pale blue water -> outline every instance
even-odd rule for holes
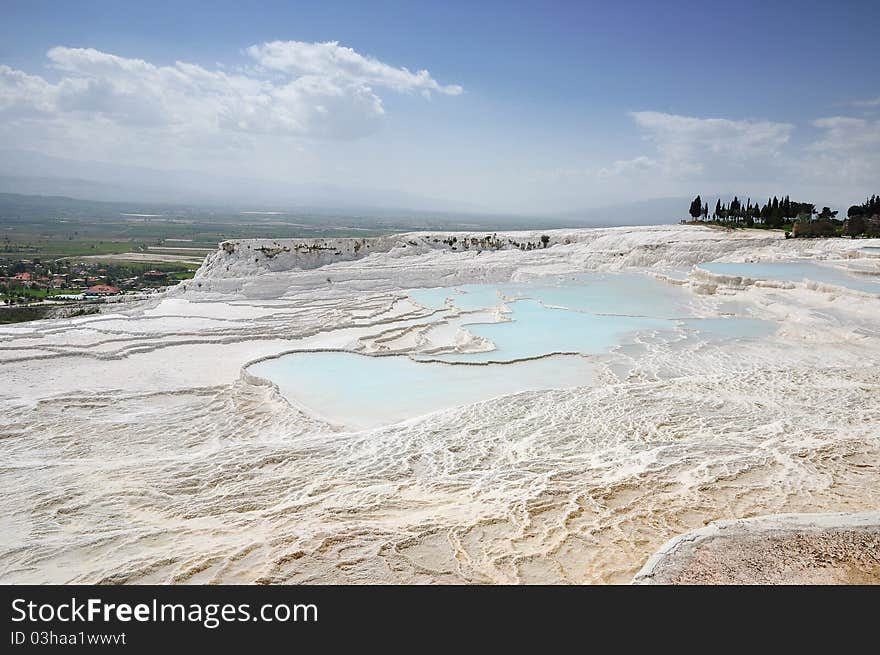
[[[297,353],[254,365],[250,372],[275,382],[287,397],[318,415],[345,426],[362,428],[391,423],[437,410],[526,390],[569,387],[590,383],[593,373],[592,365],[578,354],[511,363],[496,363],[544,356],[556,352],[591,354],[606,353],[617,346],[636,343],[641,335],[675,342],[684,335],[711,340],[730,340],[763,337],[774,333],[776,324],[743,316],[707,319],[696,318],[689,290],[642,275],[583,275],[547,284],[477,285],[409,291],[411,298],[427,307],[442,309],[449,297],[460,310],[474,311],[503,306],[509,310],[506,322],[467,324],[467,331],[490,340],[496,349],[482,353],[431,355],[421,359],[437,359],[457,365],[413,360],[405,356],[371,357],[350,353]],[[736,312],[736,304],[726,308]]]
[[[457,308],[469,311],[504,306],[511,310],[509,322],[468,325],[468,332],[493,342],[497,348],[489,352],[430,356],[445,361],[496,361],[501,362],[534,357],[553,352],[603,353],[641,333],[654,332],[673,332],[681,328],[696,329],[711,337],[758,337],[772,334],[776,326],[769,322],[739,317],[704,320],[695,318],[689,291],[645,275],[635,274],[585,274],[558,281],[555,285],[470,285],[409,291],[410,296],[419,303],[432,308],[442,307],[449,298]]]
[[[456,307],[467,312],[503,305],[504,301],[502,297],[515,299],[526,298],[537,300],[547,305],[560,306],[573,310],[589,312],[667,318],[690,315],[688,293],[679,288],[646,275],[630,274],[584,274],[558,280],[556,284],[484,285],[464,285],[449,287],[409,290],[408,294],[412,299],[428,308],[437,309],[444,307],[447,299],[451,299]]]
[[[880,280],[872,277],[848,273],[840,269],[803,261],[796,262],[752,263],[708,263],[700,264],[700,268],[719,274],[749,277],[753,279],[766,279],[793,282],[800,282],[807,280],[840,286],[870,293],[880,294]]]
[[[504,287],[485,285],[462,285],[457,287],[452,287],[421,289],[413,289],[408,292],[409,296],[418,303],[430,309],[439,309],[444,307],[447,298],[452,298],[456,307],[466,311],[472,311],[500,305],[502,301],[498,294],[499,289]]]
[[[366,428],[389,424],[435,411],[523,391],[584,385],[592,383],[594,367],[583,357],[552,357],[509,365],[456,365],[416,362],[404,356],[371,357],[352,353],[329,352],[325,353],[300,353],[258,363],[249,368],[250,373],[274,381],[287,398],[314,414],[333,422],[352,428]]]
[[[506,316],[512,321],[489,324],[476,324],[467,326],[468,331],[477,336],[487,338],[495,344],[496,350],[480,353],[437,355],[433,357],[447,361],[507,361],[535,357],[554,352],[569,352],[591,354],[606,352],[619,343],[626,335],[645,330],[668,330],[674,327],[674,321],[644,317],[598,315],[558,308],[550,308],[532,299],[524,299],[507,304],[513,311]]]

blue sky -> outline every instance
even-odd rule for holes
[[[5,145],[59,156],[233,175],[407,193],[432,203],[503,212],[565,211],[634,199],[732,191],[756,197],[785,192],[821,203],[847,203],[880,188],[880,97],[880,2],[461,2],[209,2],[5,2],[0,9],[0,114]],[[401,68],[427,77],[400,77]],[[147,62],[142,70],[125,62]]]

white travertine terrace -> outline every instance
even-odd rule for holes
[[[776,284],[708,273],[691,267],[706,261],[782,261],[805,257],[880,274],[879,260],[861,251],[867,240],[785,240],[780,234],[681,226],[548,231],[548,248],[535,233],[485,234],[406,234],[379,238],[227,242],[207,258],[194,279],[152,300],[107,305],[108,314],[0,327],[0,449],[4,511],[0,517],[0,582],[220,582],[474,582],[627,582],[669,538],[716,520],[778,513],[871,511],[880,504],[880,298],[851,290],[806,283]],[[644,271],[687,286],[704,316],[722,315],[728,302],[745,303],[755,317],[779,322],[774,337],[719,347],[697,341],[675,345],[648,342],[595,358],[602,371],[590,387],[516,394],[361,432],[343,431],[293,408],[272,385],[245,372],[247,364],[293,350],[340,349],[369,353],[429,353],[444,347],[485,348],[455,328],[456,311],[422,308],[407,299],[407,289],[479,282],[498,283],[588,271]]]

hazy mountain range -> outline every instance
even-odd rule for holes
[[[450,200],[425,197],[396,191],[363,189],[248,178],[233,178],[181,170],[165,171],[149,168],[61,158],[25,150],[0,150],[0,193],[64,197],[72,199],[123,204],[130,210],[142,203],[146,206],[200,206],[241,210],[332,213],[417,218],[432,215],[445,224],[472,225],[477,228],[492,225],[559,227],[586,225],[633,225],[677,222],[686,213],[690,197],[659,198],[558,214],[534,215],[502,215],[490,213]],[[55,198],[51,206],[56,206],[59,198]]]

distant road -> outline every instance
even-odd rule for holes
[[[73,256],[67,257],[64,259],[73,259],[79,261],[119,261],[140,262],[163,263],[179,263],[200,264],[204,261],[204,256],[190,256],[170,254],[150,253],[140,253],[129,252],[125,253],[101,255]]]

